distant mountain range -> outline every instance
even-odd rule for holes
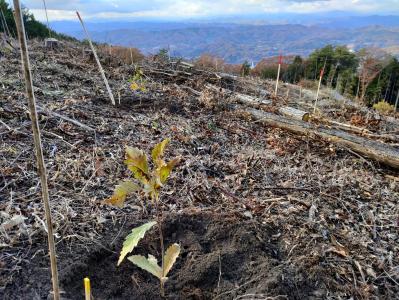
[[[346,16],[332,17],[295,15],[283,17],[277,20],[260,16],[253,16],[245,18],[237,18],[234,23],[231,19],[212,20],[192,22],[162,22],[158,21],[148,22],[92,22],[87,24],[92,37],[95,41],[138,48],[146,54],[158,52],[162,48],[167,48],[171,50],[172,55],[188,58],[196,58],[205,52],[222,58],[228,63],[241,63],[245,60],[257,62],[265,57],[277,55],[281,51],[285,55],[307,55],[315,49],[329,44],[338,45],[347,45],[354,50],[366,47],[377,47],[386,49],[395,55],[399,55],[399,16]],[[55,30],[81,39],[85,38],[78,22],[60,21],[50,25]],[[288,23],[295,20],[297,24]]]

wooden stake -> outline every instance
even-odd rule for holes
[[[316,111],[318,99],[321,86],[322,79],[324,74],[324,73],[327,59],[326,57],[323,68],[320,73],[320,76],[316,96],[313,112],[314,114]]]
[[[132,48],[130,48],[130,52],[131,64],[132,66],[134,64],[133,57]]]
[[[1,12],[2,19],[4,22],[4,29],[9,38],[11,38],[11,34],[7,24],[7,21],[4,14],[2,9],[0,9],[0,14]]]
[[[300,91],[299,98],[302,99],[302,85],[300,85]]]
[[[397,110],[399,99],[399,88],[397,94],[397,95],[395,103],[395,113]]]
[[[102,67],[99,59],[96,52],[91,40],[90,36],[79,13],[77,10],[76,13],[78,17],[83,29],[85,33],[92,51],[95,59],[97,63],[100,73],[103,79],[110,98],[112,104],[115,105],[115,101],[107,79],[105,75],[105,73]]]
[[[279,62],[278,66],[278,70],[277,74],[276,83],[274,95],[277,96],[278,88],[279,80],[281,65]]]
[[[29,58],[26,39],[20,4],[19,0],[13,0],[15,12],[14,13],[20,46],[21,48],[21,56],[23,67],[23,71],[26,84],[26,91],[28,98],[28,102],[32,124],[32,129],[33,133],[36,156],[38,171],[41,183],[42,195],[45,213],[48,237],[48,241],[50,258],[51,273],[52,277],[53,293],[54,300],[60,300],[59,290],[58,273],[57,268],[56,255],[52,224],[47,179],[47,173],[42,150],[40,131],[38,120],[32,79]]]
[[[45,12],[47,23],[48,30],[49,36],[50,39],[52,37],[51,34],[50,26],[48,17],[47,8],[45,0],[43,0],[43,1]]]
[[[85,296],[85,300],[91,300],[91,289],[90,280],[87,276],[85,279],[84,277],[84,282]]]

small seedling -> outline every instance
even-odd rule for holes
[[[151,154],[154,166],[151,171],[146,154],[141,150],[137,148],[127,147],[125,163],[127,167],[132,173],[135,180],[127,180],[122,182],[116,186],[113,196],[103,202],[107,204],[123,207],[126,197],[133,192],[143,192],[150,199],[152,204],[155,205],[157,213],[157,221],[152,221],[135,228],[131,232],[125,239],[118,262],[118,267],[128,254],[132,252],[147,231],[157,224],[158,226],[162,259],[159,267],[157,260],[153,255],[149,254],[147,258],[140,255],[133,255],[126,258],[136,265],[157,277],[160,281],[160,291],[162,296],[164,296],[164,283],[166,282],[168,274],[180,253],[180,246],[176,243],[171,245],[165,252],[164,247],[162,229],[162,211],[159,207],[159,196],[161,187],[164,185],[173,169],[179,161],[178,157],[166,163],[163,159],[163,155],[166,147],[170,140],[166,139],[154,147]]]
[[[134,91],[137,91],[146,92],[146,80],[145,80],[143,71],[141,69],[137,69],[134,76],[133,77],[129,79],[130,85],[130,89]]]

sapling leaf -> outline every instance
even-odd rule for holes
[[[179,255],[180,251],[180,247],[178,244],[174,243],[166,250],[164,257],[164,272],[162,277],[166,279],[168,272],[170,271],[174,264],[176,260]]]
[[[170,139],[168,138],[166,139],[165,139],[154,147],[151,154],[152,154],[152,158],[154,162],[154,163],[158,168],[164,165],[165,164],[162,159],[163,157],[164,151],[167,145],[170,141]]]
[[[137,82],[132,82],[130,86],[131,90],[135,91],[139,89],[140,88]]]
[[[162,276],[162,269],[158,264],[156,258],[150,254],[149,253],[148,258],[146,258],[141,255],[137,255],[129,256],[128,258],[131,262],[139,267],[144,270],[152,274],[161,280]]]
[[[127,146],[126,149],[126,157],[125,164],[127,165],[128,169],[132,171],[135,178],[144,183],[148,181],[149,175],[148,162],[146,154],[141,150],[140,149]]]
[[[120,255],[117,265],[119,266],[121,262],[122,262],[126,255],[133,251],[133,250],[137,245],[139,241],[143,238],[146,232],[147,231],[157,223],[154,221],[152,221],[135,228],[134,228],[130,234],[126,236]]]
[[[170,161],[159,169],[159,177],[160,181],[162,184],[165,183],[171,172],[175,166],[179,163],[180,159],[181,158],[176,158]]]
[[[144,186],[143,190],[146,195],[150,197],[151,201],[152,200],[156,199],[159,193],[159,191],[158,190],[161,185],[155,178],[151,178],[151,179],[148,183],[144,184]]]
[[[116,206],[122,208],[126,198],[129,194],[140,190],[141,188],[139,185],[131,181],[124,181],[115,187],[115,188],[113,196],[103,201],[103,203]]]

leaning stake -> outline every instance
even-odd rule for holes
[[[279,81],[280,75],[281,66],[282,62],[282,54],[280,54],[279,57],[278,69],[276,81],[274,96],[277,96],[278,88]]]
[[[79,13],[77,10],[76,13],[78,17],[84,31],[86,35],[86,37],[88,41],[92,51],[95,59],[97,63],[99,70],[103,79],[108,92],[110,98],[113,105],[115,105],[115,101],[107,79],[106,76],[96,52],[91,40],[90,36]]]
[[[14,0],[15,18],[19,41],[21,49],[21,57],[23,65],[23,69],[26,85],[26,91],[28,98],[28,102],[32,124],[32,128],[39,176],[41,181],[42,195],[44,205],[47,228],[51,268],[52,281],[53,287],[54,300],[60,300],[59,291],[58,274],[57,270],[55,246],[54,242],[53,231],[49,201],[49,195],[47,181],[47,173],[44,161],[39,127],[33,86],[29,59],[26,40],[25,30],[24,28],[19,0]]]

